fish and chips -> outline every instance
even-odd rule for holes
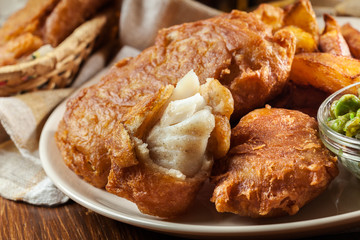
[[[338,174],[336,159],[320,141],[316,119],[307,114],[314,116],[320,103],[332,92],[359,80],[360,61],[356,59],[356,47],[360,44],[345,34],[345,27],[340,27],[332,16],[325,15],[325,29],[321,34],[309,0],[301,0],[284,10],[264,3],[252,12],[233,11],[208,19],[174,26],[160,30],[154,44],[133,58],[124,59],[115,64],[99,83],[84,89],[68,101],[65,113],[56,133],[56,141],[66,165],[83,179],[91,184],[134,202],[142,213],[167,218],[173,218],[185,212],[193,202],[201,186],[210,178],[216,185],[211,200],[219,212],[231,212],[242,216],[257,217],[273,217],[296,214],[303,206],[322,193]],[[269,103],[274,107],[263,107]]]

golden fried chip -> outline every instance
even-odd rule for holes
[[[351,53],[356,59],[360,59],[360,32],[356,29],[352,27],[350,23],[347,23],[341,27],[341,32],[347,43]]]
[[[348,46],[341,32],[340,27],[337,23],[337,21],[331,16],[327,14],[324,14],[324,16],[325,28],[323,32],[320,36],[319,43],[320,49],[321,51],[331,53],[331,54],[344,56],[351,57],[351,54]]]
[[[360,65],[360,61],[356,59],[342,56],[338,56],[328,53],[302,53],[296,55],[294,58],[290,75],[290,79],[295,83],[299,85],[310,85],[323,91],[330,93],[332,93],[342,88],[360,80],[359,73]]]

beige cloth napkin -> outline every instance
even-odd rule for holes
[[[0,195],[8,199],[25,201],[32,204],[45,205],[54,205],[66,202],[68,198],[55,187],[42,169],[38,151],[40,134],[43,126],[52,110],[62,101],[66,98],[77,88],[87,84],[96,82],[106,73],[109,66],[105,67],[106,54],[100,51],[93,55],[82,68],[72,88],[31,93],[12,97],[0,98]],[[189,0],[124,0],[122,3],[120,25],[120,40],[123,45],[130,45],[124,48],[115,56],[115,61],[127,56],[132,56],[138,53],[137,49],[144,49],[153,43],[157,32],[160,28],[191,21],[207,18],[219,14],[219,12],[196,2]]]
[[[0,193],[3,197],[15,200],[21,200],[36,204],[47,204],[51,205],[67,201],[67,197],[57,190],[46,176],[42,168],[38,151],[38,141],[42,126],[47,116],[56,105],[72,92],[72,89],[62,89],[60,90],[38,92],[21,95],[14,97],[0,98],[0,121],[7,134],[2,131],[2,138],[5,139],[8,135],[12,140],[3,141],[0,146]]]
[[[345,0],[335,6],[335,11],[337,15],[345,15],[349,16],[360,17],[360,1],[358,0]]]

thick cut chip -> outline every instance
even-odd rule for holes
[[[273,6],[274,5],[266,4],[260,4],[253,12],[256,16],[256,17],[267,25],[271,27],[273,31],[274,32],[279,29],[283,26],[284,11],[282,8]]]
[[[329,53],[303,53],[295,55],[290,75],[290,79],[295,83],[299,85],[310,85],[320,90],[330,93],[332,93],[342,88],[360,80],[359,76],[360,62],[359,60],[353,58],[341,56],[337,56]]]
[[[347,43],[351,53],[356,59],[360,59],[360,32],[356,29],[351,26],[349,22],[341,27],[341,32]]]
[[[296,55],[297,53],[306,52],[314,52],[318,51],[317,44],[317,43],[314,38],[311,34],[298,27],[294,26],[290,25],[292,26],[287,26],[282,29],[284,29],[290,31],[295,35],[296,39]]]
[[[340,27],[335,19],[331,16],[327,14],[324,14],[324,16],[325,28],[323,32],[320,36],[319,43],[320,49],[321,51],[331,53],[331,54],[344,56],[351,57],[351,54],[348,46],[341,32]]]
[[[292,5],[288,11],[286,11],[284,18],[284,25],[286,26],[290,26],[292,25],[298,27],[311,34],[314,38],[317,43],[319,39],[319,28],[317,23],[316,16],[311,4],[310,0],[300,0],[293,5]]]

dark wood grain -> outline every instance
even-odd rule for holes
[[[71,201],[63,205],[54,207],[46,207],[36,206],[21,202],[10,201],[0,197],[0,239],[42,239],[68,239],[73,240],[84,239],[88,240],[93,239],[141,240],[146,239],[166,240],[165,239],[179,240],[185,238],[181,238],[159,233],[136,227],[107,218],[83,207]],[[360,233],[354,232],[347,233],[308,237],[308,239],[323,240],[351,240],[360,239]],[[289,238],[296,238],[296,235]],[[236,238],[239,239],[248,239],[246,238]]]
[[[67,204],[55,207],[41,207],[19,202],[10,201],[0,197],[0,239],[92,239],[114,239],[125,240],[151,239],[180,239],[175,237],[150,231],[119,222],[100,215],[77,204],[71,201]]]

